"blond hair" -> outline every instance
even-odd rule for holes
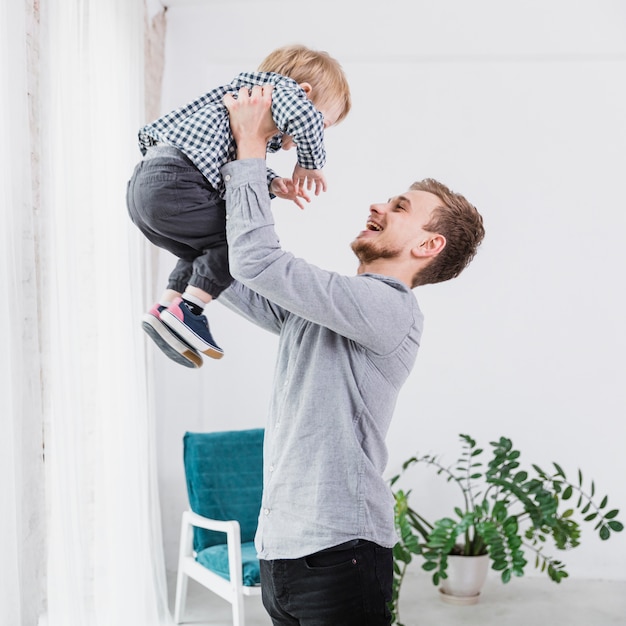
[[[339,62],[324,51],[313,50],[301,45],[289,45],[277,49],[272,52],[263,60],[258,69],[260,71],[277,73],[288,77],[300,84],[305,82],[310,84],[312,88],[311,100],[318,107],[331,104],[339,104],[341,108],[336,123],[344,119],[351,109],[351,99],[349,85],[343,70]]]

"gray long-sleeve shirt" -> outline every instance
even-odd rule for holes
[[[350,277],[323,270],[281,249],[274,227],[265,177],[265,160],[250,159],[228,163],[221,169],[226,186],[227,233],[230,252],[230,269],[236,281],[220,295],[219,301],[280,338],[270,407],[266,426],[264,456],[264,490],[255,544],[261,559],[297,558],[359,537],[386,547],[392,547],[397,540],[393,516],[393,496],[383,475],[388,456],[385,439],[399,392],[415,363],[424,319],[410,288],[393,278],[368,273]]]

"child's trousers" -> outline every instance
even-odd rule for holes
[[[153,244],[170,252],[180,259],[170,275],[167,287],[182,293],[187,285],[196,286],[216,298],[232,281],[228,266],[228,252],[226,240],[225,203],[203,175],[183,153],[171,146],[154,146],[149,149],[144,159],[138,163],[128,184],[127,193],[127,207],[132,221]]]

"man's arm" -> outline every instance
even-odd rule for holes
[[[226,188],[227,233],[230,255],[230,270],[235,279],[277,307],[332,330],[379,354],[386,354],[397,348],[417,324],[421,327],[421,315],[412,293],[406,286],[393,279],[363,275],[350,277],[323,270],[283,250],[275,232],[270,200],[265,190],[265,144],[275,131],[270,112],[271,89],[255,87],[250,94],[240,92],[238,100],[224,98],[230,113],[231,126],[237,145],[238,160],[227,164],[221,169]]]

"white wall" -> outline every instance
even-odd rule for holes
[[[370,203],[404,191],[414,180],[434,176],[468,197],[484,215],[487,235],[478,257],[458,280],[414,291],[427,319],[418,363],[403,390],[389,437],[389,476],[414,452],[441,452],[453,462],[459,433],[470,433],[484,444],[501,435],[511,437],[527,461],[546,465],[555,460],[574,475],[579,466],[626,516],[625,459],[626,426],[624,291],[626,212],[622,183],[626,166],[626,37],[626,4],[604,0],[507,3],[492,1],[386,1],[370,8],[363,2],[177,1],[169,5],[163,112],[180,105],[244,69],[253,69],[272,48],[296,41],[327,50],[342,62],[352,86],[353,110],[343,123],[327,132],[329,190],[302,213],[286,202],[274,201],[277,224],[283,246],[325,268],[352,274],[357,266],[348,245],[364,224]],[[212,330],[227,356],[192,372],[155,355],[161,492],[168,568],[174,569],[180,513],[186,504],[180,442],[185,432],[263,426],[272,375],[276,341],[214,303],[208,309]],[[562,556],[572,576],[626,580],[626,532],[603,544],[585,526],[582,547]],[[433,515],[450,514],[451,496],[427,469],[414,476],[414,491]],[[281,173],[290,174],[294,153],[270,156],[270,164]],[[163,254],[161,270],[163,287],[174,260]]]

